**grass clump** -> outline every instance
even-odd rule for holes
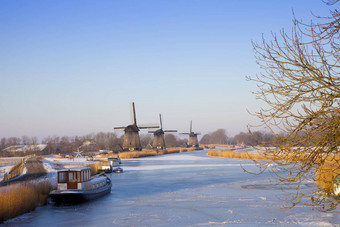
[[[119,156],[122,159],[139,158],[140,157],[154,156],[158,155],[156,150],[146,149],[141,150],[143,151],[129,151],[120,153]]]
[[[241,159],[264,160],[271,160],[271,157],[263,153],[254,153],[245,151],[229,150],[209,150],[208,153],[209,156],[214,156],[218,157],[231,158]]]
[[[50,192],[53,188],[50,182],[45,181],[40,183],[35,184],[31,183],[27,184],[21,184],[11,185],[7,187],[0,188],[0,224],[9,219],[17,216],[34,210],[38,205],[42,206],[47,204],[47,200]]]

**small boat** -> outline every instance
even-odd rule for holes
[[[121,163],[120,158],[118,157],[110,157],[109,156],[108,161],[110,161],[112,167],[118,167]]]
[[[116,167],[118,168],[114,168],[113,171],[115,173],[122,173],[123,171],[124,170],[120,167]]]
[[[101,160],[99,163],[99,165],[97,171],[99,173],[110,173],[112,172],[112,168],[111,161],[107,160]]]
[[[111,192],[112,183],[110,179],[104,174],[97,175],[91,178],[91,168],[87,167],[78,167],[80,168],[75,168],[60,170],[58,172],[58,186],[57,190],[53,190],[50,194],[51,199],[57,204],[71,204],[78,203],[98,198],[107,194]]]

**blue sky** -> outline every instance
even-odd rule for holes
[[[312,18],[311,12],[321,15],[327,15],[330,8],[320,0],[288,0],[284,1],[268,0],[167,0],[144,0],[108,1],[70,0],[48,1],[1,0],[0,8],[0,137],[23,136],[37,136],[41,138],[54,135],[61,136],[84,135],[91,132],[112,131],[114,126],[125,126],[130,123],[130,102],[135,101],[138,123],[151,123],[158,122],[158,114],[162,113],[165,128],[178,130],[185,133],[189,128],[189,121],[193,119],[193,130],[205,133],[221,128],[225,128],[230,136],[246,129],[246,125],[256,123],[257,119],[248,114],[247,109],[254,111],[262,105],[250,92],[256,90],[256,85],[245,80],[245,76],[252,76],[261,71],[255,62],[251,41],[261,40],[262,34],[269,39],[271,31],[278,32],[282,28],[289,30],[292,25],[292,9],[297,17],[307,22]]]

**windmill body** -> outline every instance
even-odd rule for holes
[[[113,129],[118,130],[124,130],[124,136],[123,147],[123,151],[132,151],[136,150],[138,151],[142,150],[139,134],[140,129],[154,128],[158,128],[160,126],[156,125],[153,126],[153,125],[142,127],[137,126],[136,115],[134,102],[133,104],[132,102],[133,120],[132,124],[125,127],[116,127]]]
[[[125,151],[129,151],[138,150],[138,151],[142,150],[142,148],[139,135],[139,129],[136,124],[135,126],[134,124],[126,127],[125,127],[124,131],[123,150]]]
[[[163,130],[161,114],[160,115],[160,126],[161,128],[155,131],[149,131],[149,133],[153,133],[154,137],[153,142],[153,148],[160,149],[166,149],[165,139],[164,136],[165,132],[177,132],[177,130]]]
[[[191,132],[190,134],[189,132],[189,137],[188,146],[191,147],[199,147],[198,139],[197,136],[198,134]]]

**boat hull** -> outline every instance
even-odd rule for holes
[[[80,190],[76,189],[62,190],[55,190],[50,193],[50,197],[56,205],[57,204],[75,204],[96,199],[110,193],[112,185],[110,181],[110,183],[108,183],[104,186],[100,188],[93,190]]]

